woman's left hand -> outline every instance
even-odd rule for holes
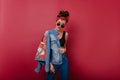
[[[62,53],[62,54],[66,52],[66,48],[60,48],[60,53]]]

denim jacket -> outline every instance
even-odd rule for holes
[[[56,29],[51,29],[53,30],[49,30],[45,32],[45,36],[47,37],[46,48],[46,55],[45,64],[45,68],[46,72],[49,72],[49,70],[50,64],[49,66],[50,62],[53,64],[58,64],[56,65],[62,64],[62,55],[59,50],[60,48],[60,43],[58,37],[57,38],[58,33]]]

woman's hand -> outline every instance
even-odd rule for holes
[[[52,63],[50,63],[50,71],[51,73],[55,73],[55,71],[54,67]]]
[[[66,48],[60,48],[60,53],[62,53],[62,54],[66,52]]]

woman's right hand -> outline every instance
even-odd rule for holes
[[[52,63],[50,63],[50,71],[51,73],[55,73],[55,71],[54,67]]]

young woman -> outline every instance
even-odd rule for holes
[[[60,73],[60,80],[68,80],[68,62],[66,56],[66,45],[68,37],[68,32],[64,31],[64,28],[68,22],[69,16],[69,12],[67,11],[62,11],[64,10],[60,11],[58,15],[57,14],[56,25],[55,29],[53,29],[46,31],[45,36],[47,37],[46,48],[46,55],[47,53],[46,60],[46,69],[47,73],[46,78],[48,80],[54,80],[56,73],[57,72],[59,71]]]

